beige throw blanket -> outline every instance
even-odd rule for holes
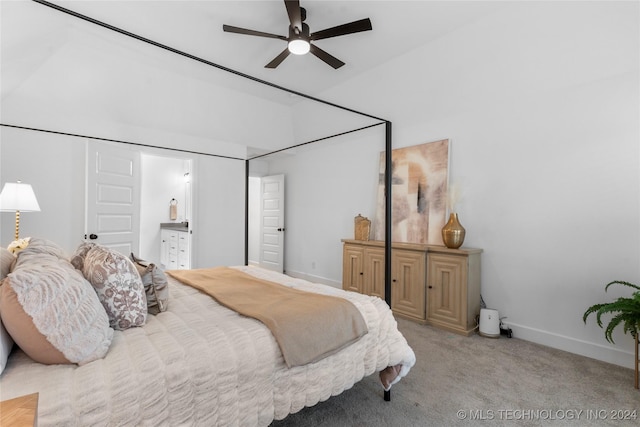
[[[166,271],[173,277],[211,296],[221,304],[241,314],[261,321],[270,329],[278,344],[288,367],[300,366],[317,361],[338,351],[354,342],[367,333],[367,326],[361,314],[352,303],[342,298],[312,293],[289,288],[270,281],[262,280],[237,270],[225,267],[218,267],[207,269],[181,270]]]

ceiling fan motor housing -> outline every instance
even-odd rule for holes
[[[302,23],[302,30],[300,31],[297,27],[295,28],[291,26],[289,26],[289,40],[298,39],[302,39],[308,41],[310,41],[310,30],[309,26],[305,23]]]

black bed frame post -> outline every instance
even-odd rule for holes
[[[249,258],[248,251],[249,245],[249,180],[250,164],[250,160],[245,160],[245,225],[244,248],[244,262],[245,266],[248,266]]]
[[[392,218],[392,167],[392,123],[386,120],[385,125],[386,136],[385,134],[385,193],[385,280],[385,302],[391,307],[391,262]]]
[[[391,220],[392,208],[392,123],[386,120],[385,127],[386,132],[385,139],[385,300],[391,309],[391,254],[392,232]],[[384,390],[384,401],[391,401],[390,390]]]

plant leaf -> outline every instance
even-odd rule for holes
[[[583,316],[583,320],[585,324],[589,315],[597,311],[604,306],[608,305],[603,303],[601,304],[596,304],[588,308],[585,312]]]
[[[615,343],[612,337],[612,333],[613,331],[623,320],[622,316],[618,315],[618,316],[613,317],[609,323],[605,331],[605,337],[610,343],[615,344]]]
[[[630,287],[640,290],[640,286],[633,284],[629,282],[616,280],[609,283],[605,286],[605,293],[609,287],[610,286],[613,284],[619,284]]]

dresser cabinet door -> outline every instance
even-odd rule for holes
[[[167,230],[161,230],[161,249],[160,262],[163,269],[167,269],[169,262],[169,257],[170,245],[169,238]]]
[[[164,228],[161,232],[161,263],[166,270],[173,270],[178,269],[178,232],[173,230],[166,230]]]
[[[364,293],[363,285],[364,267],[363,261],[364,255],[364,249],[360,246],[345,244],[343,250],[343,289],[346,290],[355,292]]]
[[[364,293],[384,299],[385,295],[385,267],[385,254],[383,248],[366,247],[368,248],[364,248],[364,274],[363,281]]]
[[[467,257],[451,255],[429,254],[428,261],[428,299],[427,318],[429,322],[438,325],[445,325],[457,329],[466,330],[467,318]]]
[[[391,302],[393,311],[399,314],[423,321],[425,320],[425,252],[396,249],[392,251],[392,297]]]

